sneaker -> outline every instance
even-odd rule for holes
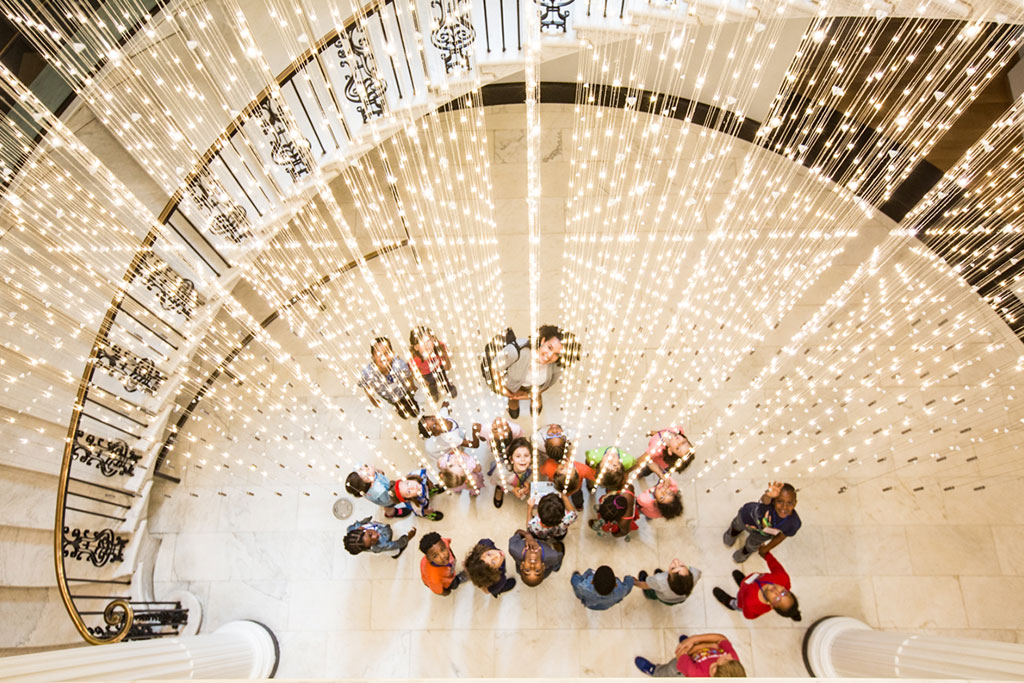
[[[733,559],[735,563],[741,564],[747,560],[751,555],[753,553],[747,553],[741,548],[733,553]]]
[[[655,665],[644,657],[637,656],[634,660],[635,666],[643,673],[649,676],[654,676]]]
[[[733,570],[731,575],[738,586],[742,584],[743,580],[745,579],[745,575],[741,571],[737,570]]]
[[[425,515],[428,520],[435,521],[441,521],[444,516],[442,512],[435,510]]]
[[[732,605],[733,598],[722,589],[716,586],[713,590],[713,595],[722,605],[731,610],[735,609]]]
[[[723,536],[723,542],[725,546],[731,548],[735,543],[739,535],[740,534],[733,534],[730,527],[730,529],[727,529]]]

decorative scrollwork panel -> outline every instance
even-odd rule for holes
[[[388,84],[379,74],[363,28],[360,24],[356,23],[341,32],[338,42],[338,55],[341,67],[346,71],[344,93],[346,100],[354,104],[364,123],[383,116],[385,109],[385,95]]]
[[[572,5],[574,0],[533,0],[540,8],[540,23],[542,32],[555,33],[567,33],[567,22],[570,15],[569,6]]]
[[[188,185],[187,189],[192,201],[209,216],[208,229],[214,234],[236,244],[241,243],[252,236],[250,220],[244,207],[233,201],[206,166],[202,170]]]
[[[95,466],[105,477],[122,476],[133,476],[134,468],[141,458],[140,454],[133,450],[123,439],[108,439],[77,430],[75,434],[72,449],[72,458],[88,466]]]
[[[303,143],[296,142],[297,134],[290,131],[281,105],[269,98],[257,109],[261,131],[270,139],[271,153],[271,160],[286,171],[293,182],[310,173],[312,162],[308,157],[309,141],[299,136]]]
[[[469,18],[469,4],[460,0],[431,0],[431,10],[437,10],[438,15],[431,17],[435,25],[430,34],[431,44],[440,50],[447,74],[456,71],[470,71],[471,48],[476,37],[476,32]]]
[[[127,538],[118,536],[110,529],[103,529],[99,531],[84,530],[76,528],[64,527],[63,532],[62,552],[64,557],[81,561],[88,561],[97,567],[102,567],[111,562],[122,562],[124,558],[124,549],[128,542]]]
[[[120,380],[127,391],[132,392],[140,389],[153,396],[167,379],[167,375],[158,369],[150,358],[141,357],[114,344],[102,344],[97,347],[97,365],[112,376]]]
[[[189,320],[198,307],[205,304],[205,299],[197,292],[193,281],[181,276],[151,250],[143,253],[134,275],[140,276],[145,287],[154,294],[164,310],[178,313]]]

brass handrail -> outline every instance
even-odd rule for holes
[[[66,508],[75,439],[100,350],[105,343],[124,297],[124,291],[134,277],[144,256],[156,241],[158,234],[156,228],[151,228],[135,253],[123,278],[123,285],[114,295],[96,334],[79,385],[69,422],[59,475],[54,528],[54,564],[59,596],[76,629],[86,642],[92,645],[120,642],[128,636],[132,628],[135,612],[129,601],[121,598],[112,600],[104,609],[104,620],[109,626],[118,625],[117,633],[108,638],[99,638],[92,633],[79,614],[68,588],[64,562],[63,535]],[[298,57],[276,76],[276,86],[269,86],[258,92],[248,105],[241,110],[210,145],[197,164],[171,196],[157,218],[157,223],[164,224],[176,208],[182,197],[183,190],[211,161],[222,143],[233,135],[276,87],[280,88],[292,79],[299,69],[340,36],[339,29],[332,29]],[[354,16],[366,16],[394,0],[376,0],[358,11]],[[354,19],[344,25],[347,30],[356,24]]]

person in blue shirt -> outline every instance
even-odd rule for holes
[[[368,501],[385,508],[385,517],[391,518],[395,517],[402,518],[412,513],[412,507],[406,503],[400,503],[393,491],[393,483],[384,472],[368,464],[364,464],[348,475],[345,486],[348,493],[356,497],[365,497]]]
[[[393,557],[397,559],[408,545],[408,541],[416,535],[416,527],[394,541],[392,537],[392,529],[390,525],[372,521],[369,516],[350,525],[343,540],[344,547],[351,555],[357,555],[364,551],[374,553],[398,551]]]
[[[797,499],[795,488],[791,484],[780,482],[771,482],[759,501],[748,503],[742,506],[723,537],[724,544],[731,548],[744,530],[749,532],[744,545],[733,554],[734,561],[741,564],[756,551],[763,557],[787,537],[794,536],[801,527],[801,520],[795,510]]]
[[[571,583],[575,594],[588,609],[600,611],[608,609],[625,598],[633,588],[635,581],[632,576],[627,576],[622,580],[618,580],[610,567],[602,565],[596,569],[587,569],[584,573],[574,572],[571,578]]]

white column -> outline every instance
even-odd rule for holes
[[[278,659],[278,646],[272,632],[261,624],[251,621],[237,621],[228,623],[213,633],[204,635],[162,638],[105,645],[79,647],[4,658],[0,659],[0,680],[37,681],[89,680],[181,679],[266,679],[274,674]]]
[[[846,617],[828,617],[814,624],[805,636],[804,645],[805,661],[811,675],[822,678],[932,678],[1024,680],[1024,645],[1003,642],[941,636],[933,636],[874,630],[859,620]]]

